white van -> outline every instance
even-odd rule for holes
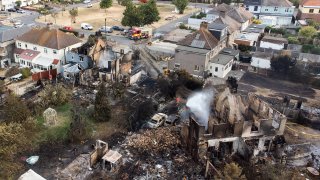
[[[81,23],[81,29],[88,30],[92,30],[93,28],[94,27],[87,23]]]
[[[21,80],[23,76],[22,75],[20,72],[19,74],[17,74],[11,77],[10,78],[11,81],[17,81]]]
[[[103,26],[98,30],[101,32],[108,33],[112,33],[113,31],[112,27],[107,26]]]

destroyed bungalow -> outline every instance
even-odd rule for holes
[[[198,118],[193,113],[190,117],[189,124],[182,127],[182,138],[193,158],[207,165],[207,170],[213,166],[215,160],[223,158],[226,155],[230,155],[237,153],[247,159],[258,156],[268,151],[275,150],[276,140],[277,137],[283,135],[287,118],[278,111],[252,93],[250,93],[246,96],[234,94],[231,94],[228,88],[222,93],[218,94],[214,104],[215,109],[209,118],[206,124],[200,124]],[[206,175],[210,177],[210,173]]]

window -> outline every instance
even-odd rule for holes
[[[25,46],[26,49],[28,47],[26,43]]]
[[[212,69],[212,66],[210,66],[210,69]]]
[[[218,72],[218,67],[215,67],[215,72]]]
[[[57,50],[53,50],[53,54],[57,54]]]
[[[44,53],[47,53],[47,49],[45,47],[44,49]]]
[[[265,11],[268,11],[268,9],[265,9]]]
[[[37,48],[38,47],[33,47],[33,51],[34,49],[36,52]]]
[[[83,62],[83,58],[84,59],[81,55],[79,58],[80,58],[80,62]]]
[[[320,10],[319,8],[319,12],[320,14]]]
[[[73,54],[71,57],[72,61],[74,58]]]
[[[179,63],[175,63],[174,66],[174,68],[179,69],[180,68],[180,64]]]
[[[258,11],[258,6],[254,6],[254,11]]]
[[[21,43],[18,43],[18,47],[21,47]]]
[[[274,11],[278,11],[278,7],[276,7],[275,6]]]
[[[313,13],[314,11],[314,9],[309,9],[309,13]]]
[[[289,8],[287,8],[286,7],[285,12],[289,12]]]
[[[201,68],[197,65],[195,65],[194,70],[195,71],[199,71],[200,69]]]

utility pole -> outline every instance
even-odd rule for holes
[[[104,26],[105,34],[105,38],[107,41],[107,35],[106,22],[106,17],[105,20],[105,28]]]

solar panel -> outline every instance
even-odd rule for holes
[[[193,40],[191,44],[192,47],[203,48],[204,48],[205,42],[206,41]]]

